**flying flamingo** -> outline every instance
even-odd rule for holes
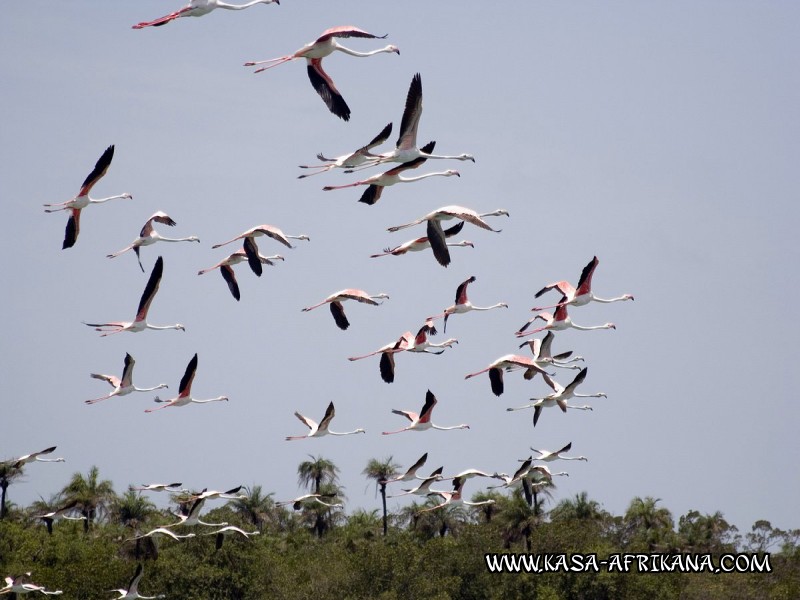
[[[190,526],[199,525],[217,527],[223,527],[229,524],[227,522],[217,523],[218,524],[204,522],[200,519],[199,514],[206,500],[205,498],[197,498],[187,510],[183,509],[181,510],[181,514],[176,515],[180,520],[176,523],[170,525],[162,526],[165,528],[170,528],[182,525]]]
[[[565,387],[552,379],[547,375],[542,374],[546,383],[553,389],[553,393],[545,397],[539,398],[531,398],[533,403],[519,407],[513,408],[507,408],[508,412],[530,408],[534,408],[533,426],[536,426],[542,410],[545,407],[559,406],[564,413],[567,409],[592,410],[591,406],[587,405],[581,406],[569,406],[567,403],[570,398],[577,397],[607,397],[605,393],[585,394],[580,394],[575,391],[578,386],[584,381],[588,372],[588,368],[583,368],[570,384]]]
[[[258,73],[289,61],[304,58],[307,62],[307,72],[312,85],[332,113],[345,121],[349,120],[351,111],[330,77],[322,68],[322,60],[337,50],[349,55],[359,57],[366,57],[385,52],[399,54],[399,49],[392,45],[365,53],[355,51],[338,43],[335,38],[344,38],[355,37],[373,39],[383,39],[387,36],[377,36],[352,26],[338,26],[326,30],[314,41],[307,44],[292,54],[268,60],[247,62],[244,66],[269,65],[258,69],[254,73]]]
[[[280,0],[252,0],[241,5],[229,4],[220,0],[191,0],[188,4],[177,11],[165,16],[149,22],[141,22],[131,27],[134,29],[141,29],[150,26],[162,26],[178,18],[185,17],[198,17],[203,16],[218,8],[230,10],[242,10],[257,4],[269,4],[271,3],[280,4]]]
[[[392,342],[383,346],[377,350],[361,356],[349,357],[348,361],[354,361],[363,359],[377,354],[381,354],[380,365],[380,371],[382,379],[387,383],[392,383],[394,380],[394,371],[395,365],[393,356],[395,353],[405,351],[413,344],[414,338],[412,333],[409,331],[403,334],[396,342]]]
[[[159,255],[140,300],[135,320],[130,322],[84,323],[88,326],[93,327],[98,331],[104,332],[101,336],[105,336],[125,331],[136,333],[149,329],[159,330],[170,329],[185,331],[185,326],[181,324],[158,326],[147,323],[147,313],[159,287],[163,273],[163,258]]]
[[[460,173],[455,170],[448,170],[440,172],[433,172],[411,177],[403,177],[402,173],[407,170],[419,168],[427,159],[420,158],[404,163],[386,171],[349,184],[334,186],[329,185],[322,187],[323,191],[327,191],[364,185],[368,186],[358,201],[370,205],[376,204],[381,197],[384,188],[399,183],[409,183],[435,176],[442,176],[447,177],[456,176],[460,177]],[[435,142],[431,142],[425,146],[426,150],[433,150]]]
[[[168,491],[172,493],[181,492],[185,492],[188,490],[180,489],[183,483],[177,482],[179,483],[160,484],[162,483],[152,484],[143,484],[138,487],[131,488],[136,491]]]
[[[144,246],[149,246],[159,241],[168,242],[200,242],[198,236],[192,236],[180,238],[168,238],[160,235],[153,227],[153,222],[161,223],[171,227],[175,226],[176,222],[170,218],[167,214],[162,211],[156,211],[146,222],[139,233],[139,237],[133,241],[130,245],[117,252],[107,255],[107,258],[114,258],[130,250],[135,252],[142,272],[144,272],[140,257],[140,248]]]
[[[65,462],[65,458],[42,458],[43,455],[51,454],[58,446],[53,446],[40,451],[31,453],[8,461],[3,461],[0,464],[11,464],[13,468],[17,469],[21,468],[26,464],[33,462]]]
[[[434,317],[429,317],[413,339],[412,344],[406,349],[410,352],[440,354],[444,352],[444,348],[450,348],[459,341],[454,338],[450,338],[443,342],[439,343],[431,343],[428,336],[433,336],[438,333],[434,325]],[[442,348],[438,352],[429,350],[431,348]]]
[[[428,477],[422,478],[422,482],[414,488],[402,488],[403,493],[386,496],[392,498],[407,495],[413,495],[426,496],[430,491],[430,487],[434,482],[442,479],[442,475],[443,467],[440,467],[433,471]]]
[[[634,300],[633,296],[629,294],[609,299],[597,298],[591,291],[592,277],[599,262],[596,256],[584,267],[580,277],[577,288],[575,288],[566,281],[561,281],[549,284],[536,293],[534,297],[538,298],[548,291],[554,289],[558,290],[564,296],[558,304],[544,307],[533,308],[532,311],[538,311],[550,308],[555,308],[565,305],[582,306],[587,304],[592,301],[603,303],[608,303],[620,301]]]
[[[422,158],[441,159],[451,159],[464,161],[468,160],[475,162],[474,156],[467,154],[462,154],[455,156],[431,155],[433,148],[424,147],[421,149],[417,147],[417,132],[422,113],[422,91],[421,76],[418,72],[412,79],[407,95],[406,102],[402,118],[399,136],[394,150],[380,155],[377,159],[373,160],[371,164],[377,164],[388,161],[406,163]]]
[[[329,425],[335,415],[334,403],[331,401],[322,420],[318,423],[295,411],[295,416],[309,428],[309,432],[305,435],[297,436],[290,436],[286,437],[287,441],[318,437],[322,437],[326,435],[342,436],[359,433],[365,433],[365,430],[360,428],[349,432],[335,432],[328,429]]]
[[[522,368],[527,372],[547,374],[535,361],[536,360],[520,355],[508,354],[500,357],[494,361],[487,367],[479,371],[465,375],[465,379],[472,378],[488,371],[492,391],[496,396],[500,396],[504,390],[504,383],[503,378],[504,372]]]
[[[275,503],[276,506],[283,506],[291,504],[294,510],[299,510],[302,508],[305,501],[311,501],[330,508],[342,508],[343,504],[339,503],[333,504],[325,502],[321,498],[329,499],[334,498],[337,494],[330,493],[326,494],[310,493],[298,497],[291,500],[278,502]]]
[[[322,301],[314,305],[302,309],[302,312],[308,312],[325,304],[329,304],[331,313],[338,327],[343,330],[349,329],[350,324],[344,312],[342,302],[348,300],[353,300],[358,302],[376,306],[382,304],[376,300],[390,299],[388,295],[382,292],[376,295],[371,295],[362,290],[350,288],[344,289],[330,295]]]
[[[195,537],[196,533],[191,533],[180,535],[173,532],[163,527],[158,527],[144,534],[138,535],[125,541],[133,541],[148,538],[155,538],[160,535],[171,538],[176,541],[188,538]]]
[[[290,248],[294,248],[289,240],[294,239],[308,241],[311,239],[306,235],[289,235],[285,234],[278,228],[267,224],[263,224],[252,228],[235,237],[230,240],[212,246],[212,250],[244,238],[244,248],[250,267],[256,275],[260,276],[262,272],[262,264],[260,255],[254,237],[265,236],[269,237]]]
[[[191,498],[194,500],[201,499],[205,500],[218,498],[223,499],[241,499],[245,496],[237,495],[243,486],[240,485],[232,489],[226,491],[210,490],[205,489],[199,493],[191,494]]]
[[[460,479],[465,480],[477,477],[482,477],[502,479],[502,475],[496,472],[494,473],[488,473],[479,469],[469,468],[453,476],[443,477],[446,480],[451,480]]]
[[[571,448],[572,443],[570,442],[558,451],[539,450],[532,448],[530,449],[540,454],[538,456],[533,458],[533,460],[537,460],[545,462],[551,462],[557,460],[577,460],[588,461],[588,458],[583,456],[571,457],[562,455],[562,453],[568,452]]]
[[[163,593],[155,596],[144,596],[138,593],[138,586],[143,574],[143,567],[141,563],[137,565],[136,571],[126,588],[122,588],[110,590],[111,591],[120,594],[115,600],[149,600],[167,597]]]
[[[426,400],[424,406],[419,414],[411,411],[405,411],[392,409],[392,413],[403,416],[412,423],[406,427],[396,431],[382,432],[383,435],[393,434],[411,430],[416,431],[424,431],[432,428],[439,430],[470,429],[469,425],[465,424],[450,426],[439,426],[432,423],[431,418],[433,409],[437,402],[436,397],[429,389],[426,394]]]
[[[426,235],[407,242],[393,248],[388,248],[384,249],[383,253],[370,255],[370,259],[389,255],[399,256],[411,252],[421,251],[431,247],[429,239]],[[445,238],[449,238],[460,232],[465,222],[461,221],[456,225],[445,230],[444,233]],[[468,246],[474,248],[474,244],[466,239],[459,242],[449,242],[445,244],[450,247],[464,247]]]
[[[6,576],[4,579],[6,585],[0,589],[0,595],[15,594],[12,597],[33,592],[39,592],[45,595],[60,595],[64,592],[61,590],[48,590],[44,587],[33,583],[27,582],[24,580],[30,577],[31,573],[29,572],[22,575],[14,577]]]
[[[484,501],[474,502],[468,501],[463,499],[462,492],[463,487],[466,482],[465,478],[456,477],[453,482],[453,491],[447,491],[432,490],[426,495],[431,496],[438,496],[442,498],[443,502],[437,505],[420,510],[418,514],[439,509],[449,505],[454,505],[461,504],[469,506],[478,506],[490,504],[494,504],[496,500],[490,499]]]
[[[164,382],[156,386],[147,388],[139,388],[134,385],[132,381],[135,360],[127,352],[124,362],[123,374],[121,378],[111,375],[91,373],[90,377],[104,381],[110,384],[114,389],[112,392],[105,396],[85,401],[86,404],[92,404],[117,396],[122,396],[127,395],[133,392],[142,392],[151,391],[169,387]]]
[[[196,353],[188,364],[179,386],[179,395],[173,399],[163,400],[158,397],[154,399],[156,403],[165,403],[160,407],[144,410],[147,414],[165,408],[174,406],[178,407],[193,403],[206,403],[218,401],[228,401],[229,399],[225,396],[219,396],[215,398],[204,400],[196,399],[191,396],[191,388],[193,380],[195,376],[198,363],[198,356]]]
[[[366,145],[349,154],[340,156],[335,158],[327,158],[321,153],[316,156],[319,160],[328,163],[323,165],[300,165],[299,168],[306,169],[320,169],[312,173],[298,175],[298,178],[304,178],[331,170],[335,168],[352,168],[360,165],[372,158],[378,158],[378,155],[371,153],[372,149],[386,141],[391,133],[392,129],[392,123],[389,123],[378,135]]]
[[[216,531],[210,532],[202,535],[216,535],[215,544],[215,549],[218,550],[222,547],[225,537],[235,534],[239,535],[249,540],[249,537],[260,533],[259,531],[247,532],[237,527],[229,525]]]
[[[552,356],[552,343],[555,337],[552,331],[548,331],[544,338],[540,339],[536,338],[522,343],[519,347],[522,348],[528,345],[537,364],[544,365],[551,365],[555,367],[575,369],[579,369],[579,366],[568,364],[575,362],[583,362],[584,360],[582,356],[571,357],[572,351],[562,353]],[[536,374],[531,372],[530,376],[526,371],[525,379],[530,379]]]
[[[434,256],[441,265],[446,267],[450,262],[450,256],[447,247],[445,235],[440,221],[452,219],[462,220],[487,230],[498,233],[502,230],[495,230],[484,221],[482,217],[504,215],[509,217],[509,212],[502,208],[492,212],[480,214],[471,209],[455,205],[450,205],[438,209],[420,218],[405,224],[388,228],[388,231],[393,232],[420,224],[427,221],[427,234]]]
[[[98,160],[94,168],[84,181],[77,196],[67,202],[56,204],[44,204],[46,213],[50,213],[65,210],[72,211],[67,223],[62,249],[70,248],[76,243],[80,229],[80,221],[81,211],[90,204],[103,203],[115,199],[132,199],[132,195],[128,193],[97,199],[90,198],[89,194],[93,186],[106,174],[114,155],[114,145],[110,145],[104,152]]]
[[[476,276],[471,276],[459,285],[456,292],[455,304],[445,309],[441,316],[444,316],[444,327],[443,329],[446,333],[446,325],[449,316],[453,314],[461,314],[472,311],[486,311],[498,308],[508,308],[508,303],[499,303],[486,307],[478,307],[473,305],[469,300],[467,294],[467,289],[470,283],[476,282]]]
[[[219,268],[221,274],[234,298],[238,301],[240,300],[240,291],[232,266],[248,260],[246,252],[243,248],[227,257],[215,265],[211,267],[198,271],[198,275],[204,274],[212,270]],[[261,264],[272,266],[276,265],[273,261],[278,260],[285,261],[284,257],[280,255],[265,256],[258,253],[258,259]]]
[[[570,328],[581,330],[616,329],[615,325],[609,322],[602,325],[592,326],[584,326],[575,324],[567,314],[567,303],[560,303],[553,314],[546,312],[541,312],[530,319],[515,333],[516,337],[523,337],[547,330],[556,331],[561,331]],[[538,319],[545,321],[545,325],[529,332],[525,330]],[[567,297],[562,296],[562,301]]]
[[[401,481],[411,481],[416,479],[425,480],[426,478],[416,475],[417,471],[424,465],[428,457],[427,451],[403,474],[397,477],[385,481],[386,484]]]
[[[48,534],[52,535],[52,529],[54,522],[60,519],[73,520],[78,521],[87,519],[87,517],[83,515],[77,516],[70,516],[68,513],[74,510],[78,506],[79,502],[77,499],[67,504],[50,512],[35,516],[34,518],[42,519],[47,527]]]

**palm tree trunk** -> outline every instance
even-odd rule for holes
[[[387,535],[388,525],[387,509],[386,494],[386,480],[384,479],[379,481],[380,485],[380,492],[382,497],[383,517],[383,533],[384,537]]]
[[[2,492],[2,496],[0,500],[0,520],[4,519],[7,513],[6,500],[8,483],[7,479],[3,478],[0,482],[0,488]]]

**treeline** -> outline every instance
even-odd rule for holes
[[[6,502],[6,490],[20,475],[0,466],[3,501],[0,528],[0,577],[30,574],[29,580],[50,590],[63,590],[62,598],[93,599],[112,598],[108,590],[126,587],[139,563],[145,566],[138,593],[177,599],[330,599],[643,598],[800,598],[800,530],[782,531],[761,520],[750,531],[742,534],[719,514],[705,515],[693,510],[677,519],[655,498],[634,498],[623,516],[609,514],[584,493],[554,503],[552,486],[539,486],[530,503],[522,490],[478,492],[471,500],[495,500],[477,507],[454,505],[427,511],[442,499],[418,497],[398,513],[387,513],[385,537],[382,510],[347,512],[335,504],[346,503],[333,462],[314,457],[297,468],[300,482],[327,500],[325,505],[311,498],[281,506],[258,485],[241,489],[232,500],[209,499],[202,520],[233,525],[255,536],[229,535],[217,543],[217,527],[179,526],[169,529],[177,534],[196,534],[179,540],[164,536],[132,538],[178,521],[178,513],[196,501],[190,492],[172,493],[173,510],[158,510],[148,495],[131,489],[119,496],[94,467],[86,474],[76,473],[59,493],[25,508]],[[710,553],[716,557],[733,552],[770,553],[771,573],[623,573],[618,571],[490,574],[483,556],[487,553],[595,553],[600,559],[618,553]],[[370,461],[364,472],[379,486],[393,470],[391,461]],[[45,515],[62,508],[48,533]],[[448,488],[446,480],[436,487]]]

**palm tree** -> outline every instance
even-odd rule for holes
[[[251,488],[245,488],[246,493],[244,497],[231,500],[228,504],[233,510],[249,523],[258,528],[259,531],[263,531],[263,528],[267,520],[273,520],[273,514],[275,510],[275,504],[272,498],[273,493],[263,494],[261,485],[255,485]]]
[[[560,501],[550,512],[551,519],[556,520],[570,520],[599,521],[605,519],[609,514],[602,509],[597,501],[593,500],[589,500],[587,492],[583,491],[575,495],[574,499],[565,499]]]
[[[86,477],[79,472],[74,473],[70,481],[61,492],[66,502],[77,501],[81,507],[81,514],[85,517],[84,528],[86,532],[99,515],[106,514],[116,498],[112,482],[108,480],[99,481],[99,469],[93,465]]]
[[[303,504],[303,518],[311,527],[318,537],[322,537],[332,526],[342,522],[343,516],[338,507],[332,507],[321,504],[313,500],[306,500]],[[337,500],[341,500],[344,496],[339,486],[332,483],[322,483],[317,493],[325,495],[337,496]]]
[[[692,510],[679,518],[678,533],[682,539],[683,550],[697,553],[704,552],[711,552],[716,553],[731,552],[735,549],[731,538],[735,539],[738,529],[725,520],[722,513],[718,511],[711,515],[703,515],[698,511]]]
[[[16,479],[20,478],[23,474],[21,467],[17,467],[10,463],[0,463],[0,489],[1,493],[0,502],[0,520],[4,519],[7,513],[7,504],[6,506],[7,490],[8,486]]]
[[[301,486],[307,487],[312,490],[314,494],[319,494],[322,484],[337,484],[339,468],[331,461],[320,457],[316,457],[309,455],[312,460],[302,462],[298,467],[298,481]]]
[[[649,497],[643,498],[635,497],[631,502],[625,514],[624,518],[629,538],[638,539],[646,543],[648,551],[652,551],[664,541],[673,531],[673,520],[670,511],[665,508],[660,508],[656,506],[660,499]]]
[[[512,494],[499,513],[497,519],[503,525],[503,534],[504,546],[507,550],[513,542],[525,540],[526,550],[529,554],[532,548],[531,539],[532,532],[541,521],[541,516],[527,501],[521,489],[515,489]]]
[[[156,508],[153,502],[133,489],[129,489],[123,496],[117,498],[113,505],[113,511],[114,519],[119,522],[124,526],[135,529],[151,515],[155,512]]]
[[[379,488],[382,499],[383,517],[383,535],[386,536],[388,528],[388,516],[386,498],[386,484],[387,480],[397,475],[397,471],[401,466],[392,461],[392,455],[382,461],[375,459],[370,459],[366,467],[362,472],[367,478],[376,480],[376,484]]]
[[[485,504],[475,508],[475,510],[480,512],[483,516],[485,521],[487,524],[491,523],[492,519],[501,509],[502,504],[506,500],[506,496],[495,490],[476,492],[472,497],[470,501],[477,502],[484,502],[488,500],[494,500],[494,503]]]

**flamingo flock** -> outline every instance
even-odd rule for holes
[[[487,367],[465,375],[466,380],[488,372],[491,394],[518,393],[520,387],[540,374],[553,393],[530,397],[529,403],[506,411],[534,408],[533,425],[537,425],[544,407],[593,411],[590,405],[568,405],[570,398],[606,397],[606,393],[582,394],[576,391],[587,377],[588,367],[573,364],[585,360],[569,351],[553,354],[554,331],[616,329],[613,323],[587,326],[575,324],[567,313],[568,307],[578,308],[593,302],[605,304],[635,299],[630,294],[604,299],[592,293],[592,280],[599,263],[596,256],[585,266],[575,287],[565,280],[544,285],[533,297],[538,298],[553,290],[562,295],[556,304],[531,309],[537,313],[514,334],[522,338],[546,331],[546,337],[526,341],[533,355],[505,354],[489,363]],[[387,171],[344,184],[323,186],[324,191],[367,186],[359,202],[375,206],[386,187],[435,177],[461,177],[461,172],[451,169],[412,176],[403,175],[432,159],[476,162],[473,154],[434,155],[435,140],[418,147],[417,136],[422,113],[422,77],[416,72],[409,87],[395,149],[378,153],[377,148],[391,137],[392,122],[367,144],[335,158],[317,155],[322,164],[299,167],[314,171],[297,176],[301,179],[339,169],[347,173],[394,163]],[[441,466],[425,477],[418,475],[428,458],[427,451],[401,475],[386,479],[383,483],[414,482],[418,484],[390,497],[413,495],[439,500],[419,512],[436,511],[452,505],[481,506],[495,501],[470,502],[464,498],[464,485],[470,478],[499,479],[503,489],[522,487],[529,503],[537,488],[552,484],[552,476],[568,476],[566,472],[552,473],[545,464],[557,460],[588,461],[584,456],[566,456],[572,442],[556,451],[537,450],[511,475],[471,468],[445,478]],[[350,25],[330,28],[294,53],[263,61],[246,62],[259,73],[288,62],[305,58],[309,80],[331,113],[346,122],[351,119],[351,109],[322,65],[323,59],[337,52],[357,57],[368,57],[383,53],[401,53],[394,44],[361,53],[337,42],[341,38],[386,39]],[[390,233],[425,224],[427,234],[369,256],[375,258],[430,250],[439,266],[451,265],[450,247],[475,247],[470,240],[448,241],[460,234],[466,224],[500,234],[485,218],[511,215],[505,208],[483,213],[461,205],[445,205],[404,224],[388,227]],[[457,286],[454,303],[425,321],[413,335],[414,327],[372,352],[347,359],[355,362],[378,354],[381,379],[389,384],[395,381],[396,355],[402,352],[439,355],[459,343],[455,337],[437,343],[431,340],[438,332],[434,322],[442,317],[444,334],[450,316],[510,308],[506,301],[479,307],[468,298],[468,287],[479,279],[472,274]],[[283,255],[261,255],[256,240],[261,236],[294,250],[292,240],[311,241],[307,234],[288,235],[276,226],[262,223],[211,247],[215,249],[238,242],[242,247],[208,268],[197,271],[199,276],[218,268],[234,300],[241,301],[241,291],[232,267],[245,261],[258,278]],[[248,532],[226,523],[207,523],[199,516],[207,500],[237,498],[241,486],[225,492],[213,490],[191,494],[174,523],[163,525],[131,539],[161,536],[177,541],[196,534],[176,534],[173,528],[201,526],[219,528],[202,535],[215,536],[217,550],[230,535],[247,539],[259,532]],[[129,193],[94,200],[88,194],[107,172],[114,156],[114,144],[105,150],[73,199],[61,204],[45,204],[46,212],[69,211],[62,250],[73,246],[78,237],[82,209],[114,199],[132,199]],[[133,320],[85,323],[105,336],[123,332],[172,329],[185,331],[184,324],[152,325],[147,317],[164,275],[164,258],[159,255],[150,273]],[[342,304],[348,300],[377,307],[390,296],[383,292],[374,295],[357,288],[344,288],[300,310],[307,313],[327,304],[337,327],[346,332],[351,326]],[[158,242],[201,242],[197,236],[169,238],[159,234],[154,225],[177,226],[165,211],[158,210],[146,221],[134,242],[106,257],[114,258],[133,250],[143,274],[140,249]],[[206,15],[215,9],[240,10],[259,4],[279,4],[278,0],[254,0],[237,6],[216,0],[192,0],[188,5],[161,18],[133,25],[134,29],[162,26],[183,17]],[[383,436],[413,431],[471,429],[469,424],[443,426],[432,423],[432,411],[439,401],[428,388],[421,411],[390,409],[407,421],[406,427],[381,432]],[[153,398],[159,406],[144,410],[148,414],[165,408],[228,401],[227,395],[202,400],[191,396],[198,365],[198,353],[193,354],[180,381],[176,398]],[[107,395],[84,401],[90,405],[118,396],[167,388],[167,383],[139,389],[133,382],[134,358],[126,352],[122,376],[91,373],[92,378],[107,382],[113,389]],[[362,428],[337,433],[329,428],[336,412],[332,400],[319,423],[295,410],[294,414],[309,430],[303,435],[288,435],[286,441],[367,433]],[[277,503],[299,509],[310,503],[341,509],[335,495],[314,493]],[[121,598],[159,598],[164,596],[141,596],[137,589],[144,572],[140,564],[127,587],[115,590]],[[64,461],[42,457],[54,451],[56,446],[6,461],[17,468],[33,462]],[[67,505],[38,517],[45,522],[50,533],[57,518],[73,518],[74,505]],[[32,591],[55,594],[18,579],[8,579],[0,593]],[[132,488],[137,491],[185,493],[180,483],[155,483]],[[555,380],[555,369],[581,369],[573,381],[565,386]],[[430,487],[441,480],[452,480],[452,490],[435,490]],[[504,374],[522,370],[523,378],[505,383]],[[544,326],[528,331],[536,320],[543,320]],[[446,230],[442,223],[457,221]]]

